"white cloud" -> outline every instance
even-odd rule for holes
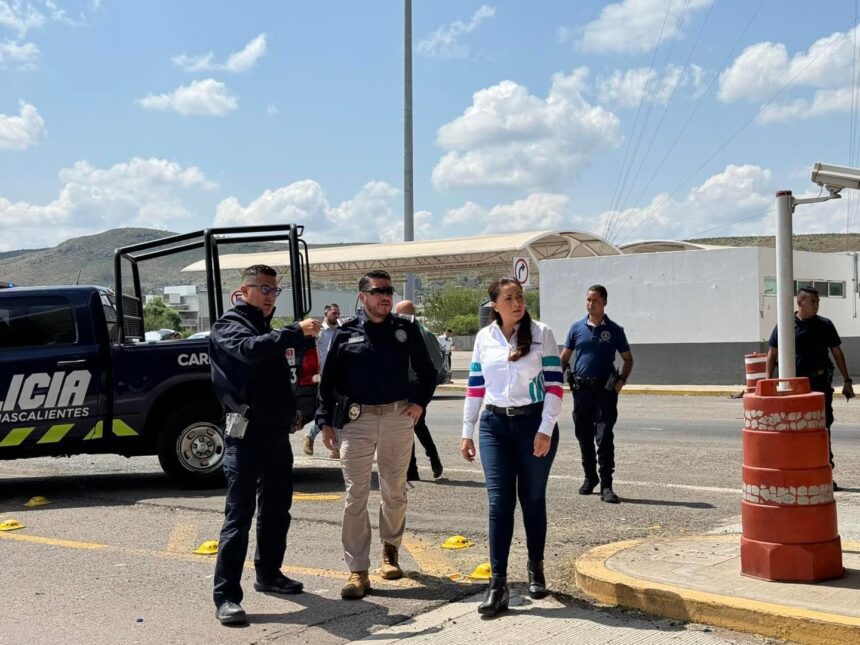
[[[10,201],[0,196],[0,217],[5,231],[0,241],[0,250],[6,250],[55,244],[68,238],[121,226],[140,226],[162,228],[176,228],[178,221],[195,214],[186,204],[186,199],[195,196],[201,191],[216,188],[199,168],[192,166],[183,168],[178,163],[161,159],[136,157],[102,170],[83,160],[59,172],[62,187],[56,199],[44,205]]]
[[[658,105],[665,105],[679,86],[688,82],[694,82],[694,79],[688,77],[680,66],[670,65],[665,71],[661,80],[659,71],[648,68],[641,68],[629,69],[625,71],[615,70],[611,75],[598,77],[596,85],[599,100],[603,103],[611,103],[626,107],[634,107],[639,105],[644,98],[654,96],[654,102]]]
[[[10,116],[0,113],[0,150],[23,150],[34,145],[46,136],[47,132],[44,121],[35,107],[22,101],[19,105],[19,116]]]
[[[14,41],[6,40],[0,43],[0,68],[13,67],[20,69],[33,69],[39,57],[40,51],[36,44],[29,42],[18,43]]]
[[[850,80],[853,74],[855,28],[845,32],[838,32],[817,40],[807,49],[791,56],[783,43],[762,42],[749,46],[720,74],[718,98],[724,102],[769,100],[791,81],[793,92],[816,89],[811,97],[792,98],[768,105],[758,117],[758,121],[763,124],[811,118],[834,112],[851,111]]]
[[[755,165],[728,165],[723,172],[712,176],[700,185],[691,189],[684,198],[672,199],[666,194],[658,194],[646,207],[605,212],[598,217],[591,230],[604,231],[608,219],[612,220],[612,241],[618,243],[640,239],[682,239],[700,234],[711,229],[718,229],[703,236],[741,235],[759,233],[767,225],[774,203],[771,171]]]
[[[28,30],[35,28],[43,27],[47,17],[35,7],[33,3],[25,3],[20,0],[0,0],[0,26],[6,27],[17,31],[20,36],[25,36]]]
[[[579,68],[569,75],[555,74],[546,100],[532,95],[526,88],[510,80],[474,93],[473,102],[460,117],[440,127],[437,133],[437,143],[449,152],[440,159],[433,171],[432,178],[434,186],[440,190],[485,187],[518,188],[539,191],[567,184],[590,161],[591,157],[619,143],[619,122],[616,116],[603,108],[589,104],[582,95],[586,89],[587,68]]]
[[[470,201],[460,207],[447,211],[442,224],[448,229],[449,234],[461,236],[479,231],[484,234],[532,230],[542,230],[566,227],[580,219],[571,217],[569,210],[569,197],[563,194],[545,193],[531,193],[525,198],[509,204],[498,204],[488,209]]]
[[[695,13],[710,6],[714,0],[692,0],[685,2],[678,0],[623,0],[623,2],[608,5],[603,8],[598,19],[586,25],[583,31],[581,46],[584,50],[602,53],[639,53],[653,50],[664,41],[672,39],[693,19]]]
[[[165,111],[174,111],[184,115],[201,115],[224,116],[238,107],[238,99],[230,93],[225,84],[210,78],[203,80],[195,80],[188,86],[181,86],[169,94],[148,95],[135,101],[146,109]]]
[[[482,5],[467,23],[458,20],[448,25],[440,27],[432,34],[417,44],[417,52],[426,56],[449,59],[454,58],[465,58],[469,56],[469,47],[460,41],[462,37],[473,32],[487,19],[494,17],[496,8],[486,5]]]
[[[278,107],[273,103],[269,103],[267,106],[266,110],[266,114],[269,116],[274,116],[278,115],[280,111]]]
[[[244,207],[235,197],[226,198],[216,208],[215,226],[249,225],[268,223],[304,222],[313,223],[307,232],[308,239],[313,242],[372,241],[397,241],[403,239],[402,217],[400,213],[398,199],[401,194],[399,190],[381,181],[369,181],[355,196],[336,206],[331,206],[321,186],[315,181],[308,178],[274,190],[268,190]],[[429,214],[423,211],[415,214],[416,230],[428,232]]]
[[[235,73],[241,73],[251,69],[266,52],[267,40],[266,34],[260,34],[253,39],[240,51],[231,53],[224,63],[217,63],[213,52],[199,56],[190,56],[184,53],[174,57],[173,61],[176,65],[189,72],[212,71],[225,71]]]

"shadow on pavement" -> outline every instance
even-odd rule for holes
[[[685,502],[669,500],[658,500],[648,499],[630,498],[621,496],[622,504],[655,505],[678,507],[683,507],[697,509],[711,509],[716,507],[710,503],[700,502]]]
[[[162,473],[114,473],[109,474],[93,474],[15,477],[0,479],[0,512],[13,511],[19,514],[38,509],[23,507],[23,503],[33,496],[43,496],[49,499],[55,507],[74,508],[127,505],[141,500],[174,499],[224,499],[225,487],[205,489],[182,489]],[[297,492],[308,493],[343,493],[344,487],[341,469],[303,467],[294,470],[294,487]],[[378,490],[378,480],[375,472],[371,483],[374,490]]]
[[[347,601],[338,599],[330,599],[313,593],[305,593],[289,597],[289,602],[302,606],[299,610],[273,614],[248,613],[248,618],[251,623],[273,625],[299,625],[303,628],[316,627],[332,635],[349,641],[365,638],[381,627],[392,626],[412,618],[409,614],[390,613],[390,608],[374,601],[385,602],[389,599],[423,601],[433,603],[429,610],[474,593],[474,589],[454,584],[438,585],[439,579],[433,579],[437,583],[430,587],[403,589],[373,589],[364,599]]]

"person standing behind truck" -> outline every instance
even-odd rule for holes
[[[308,319],[273,331],[271,324],[276,298],[281,293],[275,269],[265,265],[254,265],[244,270],[240,301],[213,324],[209,341],[212,379],[216,395],[226,413],[224,470],[227,482],[224,523],[221,531],[214,578],[214,597],[217,617],[223,626],[248,622],[241,604],[243,597],[241,580],[248,544],[250,527],[258,496],[257,545],[254,561],[257,591],[282,594],[301,593],[303,583],[288,578],[281,572],[291,518],[293,456],[290,444],[290,432],[296,416],[296,405],[292,393],[290,368],[285,356],[287,348],[301,346],[304,336],[316,336],[320,329],[319,321]]]
[[[317,340],[317,346],[319,354],[320,371],[324,365],[327,355],[338,326],[337,323],[340,313],[339,304],[332,303],[324,306],[323,311],[323,319],[322,328]],[[303,452],[307,455],[314,455],[314,442],[316,437],[321,431],[321,427],[315,422],[309,424],[303,443]],[[333,459],[340,459],[340,454],[338,449],[334,449],[329,452],[329,457]]]

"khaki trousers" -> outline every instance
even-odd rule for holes
[[[370,567],[371,530],[368,509],[373,460],[376,452],[381,500],[379,511],[379,534],[382,542],[399,547],[405,527],[407,502],[406,479],[413,443],[413,419],[402,413],[407,404],[405,402],[394,410],[378,415],[363,410],[358,420],[348,423],[340,432],[342,470],[346,486],[346,496],[342,526],[342,539],[345,561],[350,571],[367,571]]]

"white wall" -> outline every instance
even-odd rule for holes
[[[590,284],[601,283],[607,288],[609,296],[607,315],[624,327],[631,344],[746,342],[758,340],[760,333],[758,252],[754,247],[642,254],[540,261],[541,320],[551,326],[559,343],[563,343],[571,323],[585,315],[585,293]]]
[[[854,280],[854,258],[852,254],[828,254],[796,251],[793,256],[794,274],[796,279],[803,280],[845,281],[845,298],[821,297],[819,314],[833,321],[841,337],[860,337],[860,319],[855,314],[857,303]],[[768,340],[777,320],[776,305],[776,297],[763,295],[764,277],[776,275],[776,256],[774,248],[758,248],[761,298],[760,299],[760,339],[764,341]]]

